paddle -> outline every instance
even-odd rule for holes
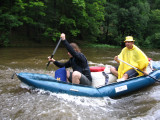
[[[145,74],[144,72],[137,68],[122,60],[118,58],[118,60],[128,65],[136,70],[137,70],[142,73]],[[148,76],[158,82],[160,82],[159,80],[149,75]]]
[[[60,38],[58,43],[57,43],[56,47],[53,52],[51,56],[52,59],[54,55],[61,41],[61,38]],[[49,61],[46,67],[47,70],[48,65],[49,67],[50,62],[51,61]]]

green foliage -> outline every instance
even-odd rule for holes
[[[83,7],[81,8],[85,9],[86,5],[84,0],[72,0],[72,3],[78,6],[79,7]]]
[[[72,34],[75,38],[80,32],[80,30],[76,29],[74,30],[70,30],[71,36]]]
[[[98,48],[121,48],[119,46],[115,46],[106,44],[90,44],[92,43],[84,45],[87,47]]]
[[[159,37],[160,33],[159,34],[160,24],[160,10],[158,9],[154,9],[156,10],[152,10],[150,14],[150,19],[148,24],[148,28],[146,32],[146,41],[148,41],[148,46],[155,47],[156,48],[160,48],[160,42],[158,41],[160,41]]]
[[[154,32],[158,30],[160,27],[160,10],[158,9],[154,10],[152,10],[150,16],[150,24],[149,24],[151,28],[155,30]]]
[[[18,20],[17,16],[15,16],[11,15],[7,13],[5,14],[1,14],[0,17],[0,36],[1,34],[0,39],[0,46],[4,46],[2,45],[7,46],[8,46],[9,40],[8,36],[10,33],[12,29],[12,28],[17,27],[22,25],[23,23]]]
[[[0,30],[4,30],[2,29],[9,30],[13,28],[13,27],[17,27],[23,24],[22,23],[22,22],[19,21],[16,16],[11,15],[6,13],[7,14],[1,14],[0,19]]]
[[[136,40],[136,44],[145,47],[155,47],[159,48],[159,44],[160,14],[160,0],[107,0],[109,1],[103,0],[26,0],[1,0],[0,9],[0,46],[7,46],[12,38],[8,36],[10,36],[13,34],[22,34],[30,40],[41,43],[41,41],[50,40],[56,41],[59,37],[62,32],[67,33],[67,39],[72,41],[74,39],[88,41],[91,43],[101,43],[111,45],[116,45],[122,46],[125,36],[132,35]]]
[[[112,44],[117,45],[119,44],[119,41],[115,41],[117,40],[112,38],[118,35],[117,26],[118,21],[117,16],[117,12],[112,12],[114,11],[118,11],[119,9],[119,8],[115,3],[114,5],[114,1],[111,2],[110,3],[108,2],[106,3],[105,12],[105,21],[103,23],[102,28],[104,29],[101,29],[103,33],[103,37],[100,41],[100,42],[108,44]],[[115,44],[116,43],[118,44]]]
[[[45,6],[44,3],[37,0],[38,1],[31,0],[33,1],[25,2],[21,0],[15,0],[11,2],[9,0],[5,0],[0,8],[1,15],[0,16],[0,34],[2,34],[1,39],[2,46],[6,46],[9,42],[10,41],[9,36],[13,29],[17,28],[23,25],[25,28],[25,25],[33,25],[34,27],[36,26],[38,28],[43,27],[44,29],[44,26],[39,19],[41,16],[45,16],[45,14],[44,10]]]
[[[84,38],[82,39],[86,39],[92,41],[97,41],[97,38],[101,36],[99,35],[102,35],[102,33],[101,29],[100,29],[104,20],[104,7],[105,1],[101,0],[96,0],[92,1],[86,1],[86,12],[87,14],[83,20],[85,20],[84,22],[86,26],[82,29],[84,30],[81,30],[81,36]]]
[[[132,35],[138,37],[144,36],[143,35],[141,31],[145,30],[148,20],[149,15],[145,13],[147,9],[147,11],[149,11],[149,7],[147,8],[146,6],[146,9],[143,8],[146,3],[139,2],[137,3],[133,6],[133,5],[129,7],[128,8],[128,3],[124,3],[126,4],[126,8],[120,8],[118,15],[119,22],[119,26],[118,29],[123,36],[130,35]],[[134,0],[133,3],[131,1],[130,4],[134,4]],[[122,4],[124,4],[123,2]]]
[[[4,46],[3,45],[7,47],[9,42],[8,35],[10,34],[7,32],[5,32],[1,35],[0,40],[0,46]]]
[[[155,48],[160,48],[160,32],[156,33],[153,35],[152,42],[152,46]],[[154,44],[153,45],[153,43],[154,43]]]
[[[152,35],[147,37],[144,43],[145,47],[149,47],[148,46],[151,48],[160,48],[160,33],[156,33],[152,34]]]
[[[44,38],[48,38],[48,37],[54,41],[58,40],[57,39],[57,37],[58,39],[61,33],[60,32],[56,30],[51,28],[47,28],[43,35],[46,37]]]
[[[116,45],[122,45],[123,42],[125,37],[129,35],[132,35],[134,38],[139,39],[135,42],[139,45],[143,44],[145,32],[143,32],[147,29],[148,25],[150,8],[148,1],[147,3],[147,0],[131,0],[127,1],[125,0],[117,1],[119,0],[115,0],[113,1],[108,1],[110,2],[105,5],[107,5],[106,7],[105,22],[106,22],[103,27],[105,31],[104,30],[104,34],[106,31],[106,43],[108,43]]]

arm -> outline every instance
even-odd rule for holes
[[[119,63],[118,56],[115,56],[114,59],[117,63]]]
[[[52,58],[48,57],[50,58],[48,58],[50,62],[53,62],[57,67],[61,67],[60,68],[65,66],[66,68],[71,67],[70,62],[70,60],[65,63],[61,63]]]
[[[63,43],[66,48],[71,55],[75,57],[77,56],[77,53],[71,46],[66,39],[65,41],[64,39]]]
[[[63,34],[62,32],[61,37],[62,41],[64,45],[70,54],[74,57],[81,61],[82,61],[86,60],[82,57],[82,55],[75,51],[72,47],[68,42],[66,39],[64,32]]]
[[[56,66],[61,68],[62,67],[66,67],[64,68],[72,67],[70,65],[70,61],[68,61],[65,63],[61,63],[57,61],[54,62],[54,63]]]

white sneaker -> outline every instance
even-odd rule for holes
[[[125,81],[125,79],[123,78],[119,79],[117,79],[117,82]]]

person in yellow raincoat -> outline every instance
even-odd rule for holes
[[[121,53],[117,56],[114,57],[114,60],[120,64],[119,67],[112,67],[110,68],[111,72],[112,73],[118,77],[117,82],[123,81],[129,78],[138,76],[142,76],[143,74],[143,73],[136,70],[130,66],[118,60],[118,58],[135,67],[139,69],[144,72],[145,75],[149,75],[148,74],[146,71],[146,67],[147,67],[149,63],[148,58],[143,51],[141,51],[135,44],[134,46],[134,41],[132,36],[127,36],[124,42],[126,47],[122,49]]]

